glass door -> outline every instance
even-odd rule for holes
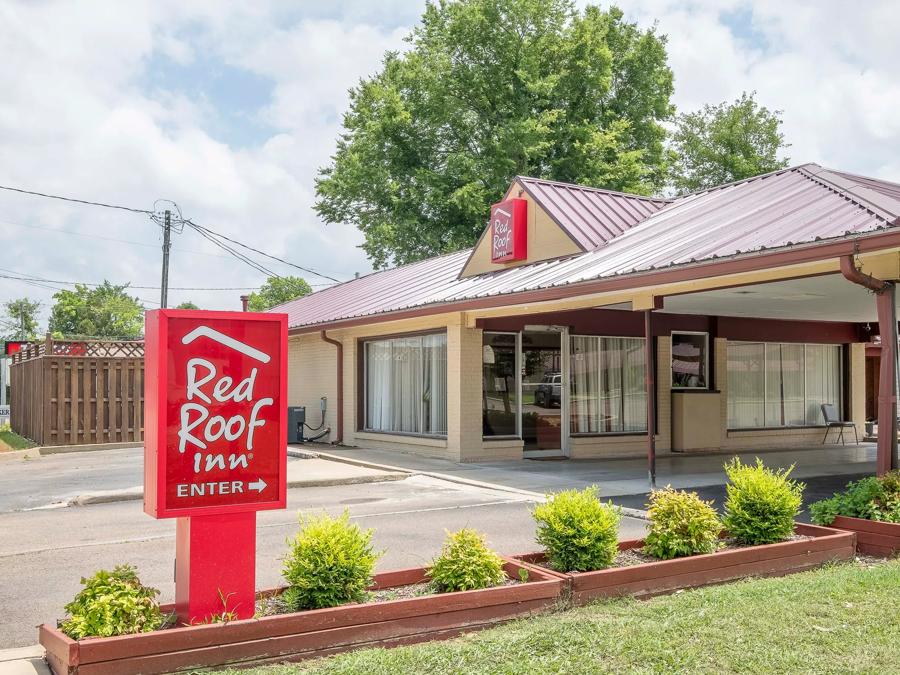
[[[566,424],[568,403],[568,348],[565,330],[523,331],[521,339],[521,432],[524,445],[524,457],[567,456],[568,429]]]

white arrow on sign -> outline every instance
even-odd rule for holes
[[[248,489],[255,490],[258,492],[262,492],[267,486],[267,484],[262,478],[258,478],[257,480],[248,484]]]

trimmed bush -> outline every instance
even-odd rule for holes
[[[149,632],[159,629],[165,624],[166,618],[162,613],[156,600],[159,593],[157,589],[144,586],[139,579],[135,568],[129,565],[116,566],[112,571],[100,570],[91,577],[80,579],[84,587],[65,608],[69,617],[60,624],[61,631],[75,640],[87,637],[102,637]]]
[[[598,488],[593,486],[580,491],[571,490],[549,495],[546,502],[535,507],[533,516],[537,523],[536,540],[545,550],[549,564],[558,571],[564,572],[597,570],[610,567],[618,552],[618,529],[621,511],[610,503],[606,505],[600,501]]]
[[[696,493],[668,488],[651,492],[648,508],[648,515],[650,523],[643,550],[647,554],[660,559],[666,559],[714,552],[717,547],[722,526],[712,503],[701,500]]]
[[[758,457],[755,465],[744,464],[736,457],[724,467],[729,480],[726,487],[727,497],[724,507],[723,523],[729,534],[741,543],[752,545],[765,544],[784,540],[791,536],[794,530],[794,522],[802,504],[802,495],[805,485],[789,478],[794,467],[783,470],[774,471],[764,466]]]
[[[473,529],[465,528],[453,533],[448,532],[440,554],[432,563],[426,574],[432,579],[435,590],[439,592],[449,592],[479,589],[498,585],[507,579],[502,559],[486,545],[484,536]]]
[[[831,498],[810,504],[811,520],[818,525],[830,525],[838,515],[885,522],[900,523],[900,470],[894,470],[881,477],[868,477],[848,484],[844,492],[836,494]]]
[[[371,584],[375,563],[382,553],[374,551],[371,542],[373,530],[364,530],[349,521],[349,511],[345,510],[337,519],[326,515],[300,517],[300,531],[288,543],[290,549],[283,561],[283,576],[289,585],[280,598],[293,611],[331,607],[364,600],[366,591]]]

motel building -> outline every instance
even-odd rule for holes
[[[879,422],[878,469],[883,472],[896,462],[896,282],[900,277],[900,185],[806,164],[673,199],[646,197],[526,177],[515,178],[474,248],[367,275],[274,308],[289,315],[289,405],[307,406],[307,422],[316,425],[322,396],[327,398],[325,441],[371,449],[390,449],[465,462],[557,457],[572,458],[654,457],[671,453],[821,447],[826,432],[823,405],[832,406],[835,419],[852,422],[861,440],[867,416]],[[854,428],[845,428],[844,439],[855,444]],[[838,442],[839,429],[831,429],[827,444]]]

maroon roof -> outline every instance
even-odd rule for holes
[[[678,198],[598,248],[581,254],[464,278],[457,278],[472,249],[468,249],[369,275],[315,293],[276,308],[289,314],[289,327],[323,325],[345,319],[380,316],[386,319],[391,312],[428,306],[438,311],[441,305],[466,300],[517,293],[710,261],[790,248],[798,244],[812,245],[873,234],[900,224],[900,199],[890,195],[892,183],[877,181],[866,183],[809,163]]]
[[[515,178],[523,188],[574,241],[585,251],[596,249],[635,225],[670,202],[666,199],[645,197],[595,188],[521,176]]]

